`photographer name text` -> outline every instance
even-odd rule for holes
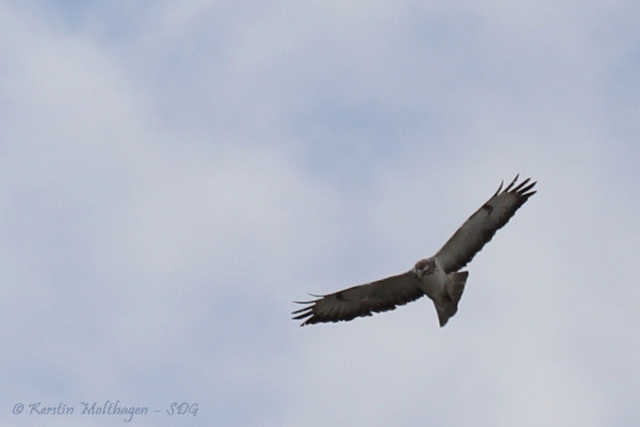
[[[147,406],[130,406],[121,404],[120,400],[112,401],[107,400],[103,402],[80,402],[80,406],[76,407],[64,403],[60,403],[56,406],[43,404],[42,402],[27,403],[26,408],[23,403],[16,403],[13,407],[13,414],[53,416],[67,415],[110,416],[120,416],[126,422],[130,422],[135,416],[153,413],[165,414],[169,416],[182,416],[187,415],[196,416],[199,409],[198,403],[180,402],[172,402],[167,408],[161,409],[151,409]]]

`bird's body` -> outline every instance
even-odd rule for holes
[[[295,319],[306,319],[301,326],[314,323],[327,322],[348,321],[360,316],[369,316],[374,312],[388,311],[426,295],[434,302],[441,328],[456,313],[468,276],[468,271],[460,271],[493,236],[497,230],[506,224],[520,206],[535,193],[532,189],[536,183],[529,183],[529,178],[514,187],[518,176],[501,192],[502,184],[494,195],[464,223],[434,256],[418,261],[410,271],[401,274],[320,297],[315,300],[301,303],[310,305],[293,312]]]
[[[418,279],[420,289],[429,297],[434,300],[440,297],[440,296],[444,291],[449,278],[440,264],[435,257],[428,258],[418,261],[412,270],[412,274]]]
[[[446,273],[436,257],[432,257],[418,261],[412,270],[412,274],[418,279],[419,287],[427,297],[432,300],[436,308],[441,326],[444,326],[449,318],[455,314],[457,310],[457,305],[462,295],[468,274],[468,272],[460,272]]]

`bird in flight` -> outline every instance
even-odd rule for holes
[[[349,321],[357,317],[370,316],[375,312],[381,312],[391,310],[427,295],[434,303],[441,328],[457,311],[469,272],[459,270],[467,265],[486,243],[490,241],[497,230],[504,226],[515,213],[536,191],[531,191],[536,183],[528,178],[516,185],[518,174],[511,183],[502,191],[502,183],[494,195],[473,214],[454,234],[434,256],[418,261],[412,269],[404,273],[323,296],[311,295],[318,298],[311,301],[295,302],[306,306],[292,313],[294,320],[303,320],[301,326],[325,322]]]

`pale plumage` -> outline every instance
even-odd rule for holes
[[[468,275],[466,271],[459,272],[491,239],[497,230],[504,226],[515,213],[536,191],[531,191],[536,183],[527,179],[516,185],[517,177],[502,191],[502,183],[493,196],[465,222],[433,257],[418,261],[410,271],[373,282],[349,288],[332,294],[320,296],[315,300],[297,303],[310,305],[293,312],[294,318],[304,320],[301,326],[323,322],[348,321],[360,316],[369,316],[373,313],[386,311],[415,300],[425,295],[432,299],[437,310],[440,326],[444,326],[456,312]]]

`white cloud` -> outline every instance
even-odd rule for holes
[[[228,3],[192,2],[137,10],[116,8],[103,16],[89,5],[73,30],[63,27],[64,19],[45,20],[39,2],[20,10],[1,5],[4,65],[0,69],[3,114],[0,213],[2,289],[0,327],[8,350],[2,358],[8,384],[2,400],[14,404],[22,399],[79,405],[79,400],[119,399],[130,404],[162,405],[184,399],[200,402],[199,422],[239,425],[356,424],[382,425],[541,424],[619,425],[638,418],[632,397],[638,393],[637,356],[634,256],[637,252],[638,202],[634,178],[637,102],[612,102],[638,87],[632,78],[635,39],[628,37],[631,23],[606,11],[517,5],[459,9],[341,2],[319,5],[261,4],[247,10]],[[437,249],[474,209],[517,172],[538,180],[539,192],[470,264],[470,279],[457,316],[440,330],[431,302],[425,299],[395,311],[343,324],[298,328],[287,315],[308,292],[324,293],[396,273]],[[34,417],[4,412],[0,418],[16,425],[32,425]],[[175,424],[176,418],[150,416],[136,420],[139,425]],[[613,27],[617,30],[603,41],[596,36]],[[64,418],[65,425],[86,421],[75,416]],[[47,10],[64,16],[65,9],[49,5]],[[94,418],[93,423],[112,424],[112,418]],[[61,418],[42,421],[56,426]],[[618,1],[621,11],[633,7]]]

